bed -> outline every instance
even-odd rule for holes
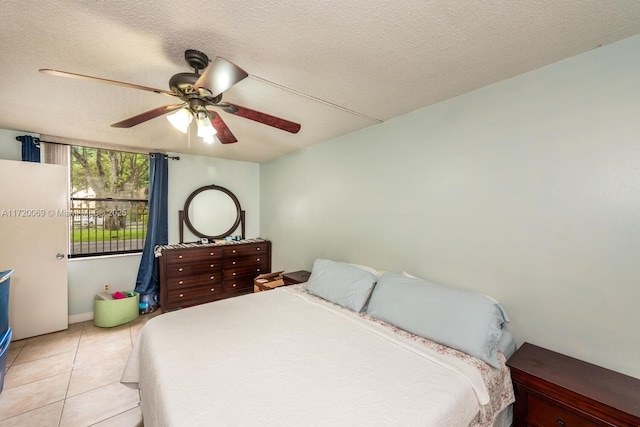
[[[501,329],[496,341],[494,331],[487,335],[493,346],[486,361],[455,348],[435,342],[412,330],[412,324],[425,325],[424,310],[430,317],[437,308],[421,306],[415,319],[410,312],[418,295],[434,285],[406,275],[378,274],[355,265],[316,259],[309,283],[223,300],[163,314],[150,320],[141,331],[121,378],[121,383],[141,391],[141,407],[145,426],[337,426],[416,425],[431,426],[510,425],[510,406],[514,399],[510,376],[504,358],[515,349],[510,334]],[[466,313],[458,319],[445,313],[447,325],[459,322],[482,323],[468,315],[470,307],[464,306]],[[440,299],[435,303],[446,311],[447,302]],[[404,284],[412,288],[402,297]],[[499,303],[482,296],[493,306]],[[389,290],[393,296],[389,305]]]

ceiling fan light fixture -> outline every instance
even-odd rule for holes
[[[213,144],[215,140],[214,134],[209,136],[205,136],[203,137],[203,141],[208,144]]]
[[[206,112],[200,111],[197,116],[196,120],[197,128],[197,134],[199,137],[206,138],[204,142],[208,142],[207,139],[211,139],[211,142],[213,142],[212,137],[217,133],[216,129],[212,125],[209,116]]]
[[[187,108],[181,108],[170,115],[166,116],[169,122],[178,130],[183,133],[187,133],[188,127],[193,119],[192,115]]]

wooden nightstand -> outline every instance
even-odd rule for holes
[[[296,271],[282,274],[283,281],[285,286],[302,283],[307,282],[311,274],[309,271],[301,270],[300,271]]]
[[[578,426],[582,427],[601,426],[640,426],[640,380],[527,343],[524,343],[506,363],[510,369],[516,395],[516,401],[514,405],[514,426]]]

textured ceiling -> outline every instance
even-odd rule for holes
[[[284,1],[193,1],[143,0],[108,1],[80,0],[28,2],[21,0],[3,0],[0,12],[0,127],[77,139],[231,159],[259,162],[348,133],[615,41],[640,33],[640,2],[633,0],[488,0],[482,1],[452,0]],[[183,57],[185,48],[201,50],[211,57],[222,56],[244,68],[251,75],[224,93],[225,100],[302,124],[297,136],[222,112],[222,116],[240,142],[228,145],[208,144],[175,131],[164,117],[157,118],[129,129],[110,128],[110,124],[173,101],[163,95],[83,80],[67,79],[37,72],[41,68],[52,68],[168,90],[168,80],[174,73],[191,71]]]

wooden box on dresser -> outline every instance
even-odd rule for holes
[[[259,239],[251,239],[246,241],[232,242],[225,244],[183,244],[162,246],[156,249],[159,254],[160,306],[163,311],[199,304],[241,295],[253,292],[254,278],[260,274],[271,272],[271,241]]]
[[[510,369],[516,395],[516,401],[514,405],[514,427],[527,426],[563,426],[567,427],[618,426],[640,426],[640,380],[527,343],[524,343],[507,362]]]

